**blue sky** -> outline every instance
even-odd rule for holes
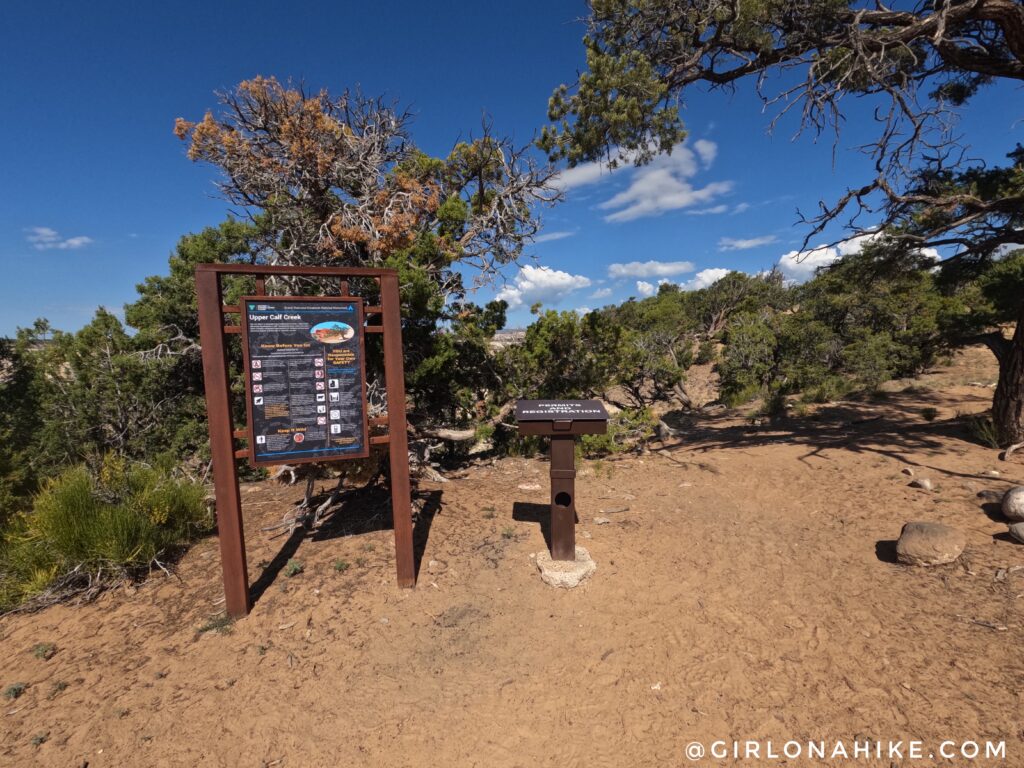
[[[98,304],[117,309],[134,298],[134,286],[149,274],[161,273],[178,237],[224,220],[228,206],[215,196],[213,169],[191,164],[171,131],[174,117],[198,118],[216,102],[213,93],[259,73],[338,91],[358,84],[367,94],[386,94],[413,108],[413,140],[428,152],[442,155],[490,114],[496,129],[525,144],[543,124],[549,92],[581,66],[582,2],[520,2],[497,11],[492,3],[402,2],[246,2],[204,3],[6,3],[0,13],[0,229],[0,333],[8,334],[44,315],[58,328],[75,329],[88,321]],[[499,292],[513,304],[509,325],[526,324],[534,299],[559,309],[595,307],[652,290],[662,278],[694,287],[727,269],[757,271],[771,266],[803,240],[796,213],[842,192],[844,178],[867,179],[868,167],[853,148],[871,134],[866,105],[853,105],[834,161],[830,137],[816,143],[808,136],[791,142],[791,121],[769,136],[760,104],[747,89],[734,93],[690,94],[683,112],[691,135],[684,147],[647,169],[598,174],[588,167],[567,176],[567,202],[543,213],[546,227],[522,270],[509,269],[507,285],[476,294],[480,302]],[[997,163],[1023,134],[1021,90],[1002,84],[973,101],[961,124],[975,155]]]

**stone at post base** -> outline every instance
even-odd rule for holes
[[[553,587],[570,589],[576,587],[591,576],[596,571],[597,566],[585,548],[577,546],[575,550],[575,561],[569,561],[553,560],[549,552],[545,550],[536,554],[536,563],[543,581]]]

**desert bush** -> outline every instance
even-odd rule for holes
[[[202,485],[173,477],[167,470],[129,461],[110,455],[95,474],[84,465],[70,467],[48,482],[34,500],[30,511],[16,516],[0,539],[0,612],[42,595],[57,599],[85,588],[94,588],[147,572],[150,567],[174,556],[180,546],[211,528],[212,522]]]
[[[997,449],[1001,447],[996,427],[990,415],[986,414],[968,415],[964,421],[969,435],[977,442],[989,448]]]
[[[647,409],[625,409],[609,419],[607,433],[581,436],[579,447],[579,454],[585,457],[592,458],[620,453],[641,442],[648,440],[653,436],[657,418]]]

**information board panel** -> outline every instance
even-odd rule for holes
[[[252,296],[239,299],[242,310],[242,336],[246,373],[246,397],[249,431],[250,463],[260,466],[367,457],[369,453],[365,376],[363,306],[360,297],[278,297]]]

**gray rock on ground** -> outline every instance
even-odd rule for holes
[[[1019,522],[1009,525],[1009,534],[1017,541],[1024,544],[1024,522]]]
[[[912,487],[920,488],[927,491],[931,491],[934,490],[934,483],[929,478],[923,477],[912,480],[909,484]]]
[[[547,550],[537,553],[535,561],[544,582],[553,587],[570,589],[576,587],[591,576],[596,571],[597,566],[585,548],[577,546],[575,551],[576,560],[572,561],[561,561],[553,560]]]
[[[1024,521],[1024,486],[1017,486],[1007,491],[1002,500],[1002,513],[1008,520],[1015,521]]]
[[[904,525],[896,547],[898,560],[903,564],[926,566],[945,564],[955,561],[963,551],[966,541],[963,532],[944,524],[925,522],[909,522]]]

